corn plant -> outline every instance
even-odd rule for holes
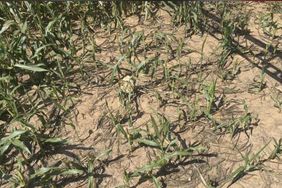
[[[187,111],[186,109],[188,116],[187,118],[191,121],[195,121],[199,119],[202,115],[203,113],[200,108],[199,103],[199,97],[198,99],[197,95],[193,101],[188,101],[186,102],[187,106]]]
[[[280,113],[282,109],[282,92],[277,89],[273,88],[270,96],[274,104],[274,108],[275,106],[279,111]]]
[[[127,185],[130,185],[130,182],[132,178],[137,177],[148,177],[152,178],[155,184],[159,185],[160,183],[156,181],[155,175],[156,171],[161,170],[159,169],[163,168],[174,160],[180,160],[185,157],[192,155],[195,152],[202,152],[204,148],[200,147],[192,147],[188,149],[184,149],[172,152],[164,153],[157,157],[158,158],[148,163],[137,169],[132,172],[124,172],[124,179]]]
[[[239,63],[235,62],[233,66],[229,68],[221,69],[218,70],[218,76],[223,80],[234,80],[239,73],[240,75],[241,70],[240,69]]]
[[[173,9],[173,13],[172,20],[175,25],[185,25],[188,34],[191,33],[199,32],[203,32],[203,24],[204,20],[203,7],[203,3],[201,2],[167,2],[167,6],[172,9]]]
[[[5,179],[16,186],[28,187],[33,185],[34,181],[38,181],[40,185],[51,182],[54,177],[60,174],[73,174],[68,169],[47,167],[41,171],[38,169],[33,169],[36,173],[26,178],[28,172],[21,170],[27,167],[32,169],[31,163],[34,162],[32,156],[35,155],[43,156],[37,160],[42,160],[50,150],[54,150],[60,145],[67,144],[64,139],[55,137],[51,132],[47,133],[47,130],[53,129],[63,122],[63,117],[69,113],[69,104],[73,102],[70,95],[72,86],[70,76],[72,74],[77,51],[81,48],[76,48],[72,39],[73,33],[71,26],[69,14],[71,3],[66,3],[65,11],[61,11],[62,5],[57,6],[53,3],[49,3],[45,5],[33,4],[26,2],[18,3],[1,3],[0,8],[1,15],[0,44],[1,67],[0,96],[0,118],[4,123],[4,128],[0,139],[1,151],[1,163],[8,167],[9,158],[12,154],[14,157],[13,161],[19,161],[23,160],[15,170],[15,176]],[[53,117],[49,117],[46,113],[46,108],[52,104],[55,106]],[[31,118],[38,118],[38,122],[31,122]],[[39,177],[41,173],[44,177]],[[48,18],[43,20],[42,17]],[[60,122],[59,117],[62,118]]]
[[[164,64],[164,61],[162,60],[157,56],[151,58],[147,58],[136,66],[135,72],[136,73],[134,74],[138,76],[141,71],[143,74],[148,75],[153,79],[158,68],[159,67]]]
[[[244,164],[239,167],[230,174],[229,178],[231,179],[231,183],[228,185],[230,186],[240,179],[241,178],[251,172],[262,169],[264,160],[261,160],[259,159],[260,155],[265,149],[269,144],[268,142],[267,144],[262,147],[257,153],[253,154],[248,153],[244,156],[240,151],[240,156],[241,154],[243,161],[244,159]]]
[[[169,59],[173,59],[174,57],[174,50],[172,46],[172,42],[176,40],[175,36],[171,35],[173,34],[168,34],[160,31],[154,34],[154,40],[157,46],[164,46],[165,49],[167,54],[167,58]]]
[[[151,180],[156,187],[163,187],[164,180],[162,174],[165,170],[185,164],[187,159],[192,158],[191,162],[206,151],[202,144],[188,144],[191,140],[181,140],[182,132],[190,136],[190,126],[197,128],[198,124],[213,123],[211,127],[205,126],[205,132],[215,131],[213,135],[230,134],[232,139],[241,132],[251,130],[257,122],[245,104],[243,114],[234,115],[223,121],[216,119],[216,111],[223,110],[225,95],[216,96],[217,90],[229,80],[233,80],[240,71],[237,64],[230,68],[234,55],[242,45],[241,38],[252,43],[261,47],[261,43],[250,35],[243,37],[248,31],[249,14],[242,4],[217,3],[213,4],[205,4],[201,2],[151,2],[116,0],[112,1],[32,3],[28,2],[0,2],[0,182],[0,186],[9,187],[62,187],[69,186],[70,181],[84,180],[90,188],[102,186],[99,182],[104,181],[102,172],[117,160],[125,156],[129,158],[138,149],[145,149],[150,162],[140,164],[136,169],[124,170],[125,187],[130,187],[133,179],[139,179],[137,186],[144,181]],[[106,123],[109,130],[101,133],[110,134],[113,149],[118,145],[117,153],[127,151],[113,160],[101,159],[109,155],[111,148],[100,155],[77,151],[78,156],[64,154],[64,150],[72,144],[72,131],[69,139],[64,136],[65,125],[76,129],[73,119],[80,119],[81,113],[77,114],[76,104],[94,88],[103,92],[103,97],[114,92],[113,99],[119,99],[121,105],[114,112],[105,101],[106,110],[102,108],[102,120],[97,125]],[[261,53],[262,59],[249,49],[250,54],[263,61],[271,61],[279,55],[278,35],[281,28],[274,15],[277,7],[272,4],[269,12],[259,16],[257,23],[269,40]],[[281,139],[274,141],[274,148],[267,159],[259,160],[260,154],[265,147],[253,155],[247,154],[243,156],[244,164],[233,172],[228,179],[232,183],[252,171],[262,169],[264,161],[279,159],[281,152]],[[210,78],[210,70],[214,68],[205,50],[206,43],[210,43],[210,35],[219,40],[221,49],[215,72],[225,83],[205,80]],[[146,108],[139,109],[139,103],[144,99],[139,96],[145,96],[149,104],[159,101],[159,106],[155,106],[160,113],[149,113],[149,120],[140,125],[138,120],[143,114],[148,115]],[[251,94],[266,90],[266,71],[254,79],[248,90]],[[275,106],[281,111],[281,92],[275,89],[270,96]],[[200,50],[192,51],[185,41],[193,41],[195,37],[201,38]],[[93,97],[85,107],[94,106],[93,119],[96,119],[96,104],[101,102]],[[172,119],[167,118],[167,107],[173,108]],[[209,187],[214,184],[206,182],[198,169],[199,175],[205,186]],[[171,19],[169,24],[161,25],[162,18]],[[99,137],[100,132],[89,130],[89,134]],[[198,62],[194,62],[194,52],[201,58]],[[204,138],[203,144],[211,143],[210,138]],[[51,165],[51,160],[57,160],[57,155],[62,159]],[[191,35],[207,33],[206,37]],[[181,33],[184,28],[184,34],[177,37],[175,33]],[[231,93],[236,92],[230,88],[224,88]],[[97,148],[105,145],[98,141]],[[243,57],[246,53],[237,53]]]
[[[237,134],[241,132],[245,132],[248,136],[247,131],[250,130],[254,126],[257,124],[257,119],[248,111],[248,107],[245,103],[244,105],[244,114],[240,115],[242,116],[236,117],[232,116],[231,120],[229,120],[226,122],[217,123],[217,124],[214,128],[214,130],[215,132],[222,131],[226,133],[230,133],[232,136],[233,139]]]
[[[263,33],[272,37],[276,37],[276,34],[279,29],[281,29],[281,25],[280,27],[278,23],[276,23],[278,22],[274,20],[273,13],[271,10],[270,12],[265,14],[261,15],[258,19],[259,24],[263,31]]]
[[[248,90],[249,93],[256,93],[260,92],[264,89],[266,88],[265,75],[265,74],[263,71],[260,76],[256,77],[253,79],[253,83],[250,84]]]
[[[125,56],[127,61],[130,65],[134,64],[133,59],[134,58],[138,58],[136,52],[142,41],[144,41],[144,33],[142,32],[133,32],[128,29],[124,29],[126,30],[123,30],[122,34],[119,39],[119,45],[120,53]]]
[[[219,67],[223,68],[226,64],[228,57],[237,50],[237,47],[234,41],[235,41],[235,32],[237,28],[236,21],[233,20],[232,15],[228,7],[224,2],[223,5],[220,15],[221,13],[221,18],[220,27],[222,36],[220,41],[221,45],[222,51],[220,55],[219,63]]]
[[[134,148],[134,144],[135,142],[138,143],[138,141],[137,141],[141,136],[141,130],[137,129],[132,127],[132,118],[130,114],[129,117],[129,121],[128,126],[127,126],[121,122],[122,120],[119,113],[115,114],[115,115],[112,113],[107,104],[107,106],[109,113],[109,117],[111,121],[111,125],[115,127],[116,132],[118,136],[120,135],[124,136],[123,137],[129,145],[130,146],[130,150],[131,152]],[[126,118],[125,116],[124,118]]]
[[[276,158],[279,159],[279,158],[282,153],[282,140],[281,138],[277,141],[278,140],[274,139],[274,148],[270,155],[269,155],[268,159],[269,159],[271,160]]]
[[[214,81],[211,83],[206,85],[203,91],[204,93],[204,94],[206,101],[206,107],[205,114],[209,116],[212,112],[214,106],[215,100],[216,83],[216,81]]]
[[[176,147],[177,140],[174,137],[170,131],[171,127],[170,123],[164,116],[160,116],[158,120],[159,120],[158,124],[157,122],[153,116],[151,116],[151,126],[153,127],[153,131],[151,134],[151,131],[148,125],[146,126],[148,134],[145,138],[138,139],[139,144],[152,147],[155,147],[163,151],[170,150],[170,147]]]

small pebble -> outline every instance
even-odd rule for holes
[[[281,72],[277,74],[277,77],[280,79],[282,79],[282,72]]]

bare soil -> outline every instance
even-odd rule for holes
[[[129,17],[125,20],[126,26],[133,30],[144,31],[145,36],[158,30],[176,35],[174,36],[179,39],[183,38],[185,43],[185,51],[190,52],[182,56],[179,61],[171,60],[168,64],[172,66],[178,63],[184,63],[190,61],[197,68],[200,57],[200,53],[204,40],[204,61],[208,64],[206,68],[201,70],[206,81],[217,79],[216,96],[223,95],[224,104],[214,114],[215,119],[219,121],[227,120],[234,116],[241,116],[244,112],[244,104],[248,106],[248,111],[253,117],[253,125],[251,130],[237,134],[234,138],[229,134],[216,134],[212,129],[210,122],[201,119],[195,122],[178,121],[178,106],[172,104],[160,105],[160,101],[153,95],[156,90],[173,101],[173,97],[161,84],[142,90],[143,94],[137,99],[140,113],[135,114],[134,127],[144,127],[150,119],[150,115],[154,115],[158,112],[164,114],[173,124],[178,125],[177,130],[179,138],[188,145],[198,141],[209,150],[204,156],[194,157],[181,163],[158,172],[157,178],[168,187],[205,187],[201,178],[208,182],[221,182],[227,188],[230,182],[224,183],[235,169],[244,163],[240,152],[243,156],[249,153],[256,154],[263,146],[268,145],[259,158],[267,157],[273,148],[273,139],[279,140],[282,136],[282,115],[278,108],[274,107],[275,103],[272,98],[275,92],[281,93],[281,79],[278,74],[282,71],[281,50],[281,38],[274,41],[279,43],[275,58],[263,60],[261,55],[265,50],[265,45],[269,40],[258,28],[254,20],[261,9],[260,4],[251,11],[251,20],[249,24],[250,34],[246,36],[242,36],[240,45],[251,49],[256,55],[234,55],[227,68],[240,70],[232,80],[223,80],[219,78],[219,74],[216,64],[218,60],[219,35],[213,36],[208,33],[202,35],[194,35],[190,37],[185,37],[185,31],[183,27],[174,29],[170,23],[170,17],[164,12],[159,12],[157,21],[148,21],[141,23],[136,16]],[[124,184],[124,171],[132,171],[148,163],[154,156],[154,150],[146,147],[141,147],[131,151],[128,143],[123,139],[121,135],[115,134],[115,128],[111,126],[107,117],[108,111],[106,101],[112,112],[124,112],[118,97],[118,85],[93,87],[89,84],[82,88],[83,94],[77,97],[77,103],[73,117],[75,128],[68,127],[60,133],[69,139],[71,143],[79,145],[72,153],[85,162],[90,155],[95,155],[108,149],[113,149],[102,166],[96,178],[100,187],[116,187]],[[282,186],[282,165],[280,160],[274,160],[263,164],[263,169],[248,173],[230,186],[236,188],[251,187],[262,188],[266,187],[277,188]],[[116,39],[102,30],[96,37],[96,43],[102,49],[97,58],[102,61],[107,62],[116,57],[119,53],[116,49]],[[267,70],[264,77],[265,88],[258,92],[252,92],[251,88],[254,83],[254,79],[259,79],[263,68]],[[154,187],[152,180],[142,180],[134,177],[132,187]],[[87,181],[83,179],[69,184],[65,187],[87,187]],[[140,76],[136,85],[144,87],[151,82],[149,78]],[[90,83],[98,82],[105,75],[93,73]],[[278,21],[282,22],[281,15],[276,15]]]

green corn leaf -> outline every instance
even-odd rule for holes
[[[12,78],[11,76],[10,76],[3,76],[5,77],[0,77],[0,82],[8,82],[13,79]]]
[[[160,147],[161,146],[157,143],[151,140],[145,139],[138,139],[138,142],[148,146],[156,147]]]
[[[34,180],[38,178],[52,178],[52,176],[61,175],[71,175],[82,174],[83,172],[82,170],[76,169],[66,169],[58,167],[42,167],[33,174],[30,176],[30,180]]]
[[[122,126],[123,125],[117,124],[116,127],[117,131],[122,133],[127,140],[128,138],[128,136],[126,132]]]
[[[61,20],[62,15],[59,15],[58,17],[53,20],[49,22],[45,30],[45,36],[48,36],[49,33],[50,35],[53,27],[60,18]]]
[[[47,72],[48,70],[41,67],[39,66],[42,64],[34,65],[28,65],[18,64],[14,64],[16,65],[14,66],[22,69],[31,71],[36,72]]]
[[[85,173],[81,170],[77,169],[68,169],[64,170],[61,174],[60,172],[60,175],[74,175],[81,174]]]
[[[22,130],[19,130],[15,131],[8,136],[1,139],[0,141],[0,145],[4,145],[7,141],[14,138],[27,132],[28,131]]]
[[[156,188],[162,188],[162,185],[158,179],[154,176],[152,176],[152,179]]]
[[[0,147],[0,157],[3,156],[4,153],[6,152],[10,145],[10,143],[7,143],[7,144]]]
[[[36,58],[37,57],[38,57],[40,52],[48,47],[48,46],[52,46],[54,44],[46,44],[48,45],[44,45],[36,49],[36,50],[34,54],[31,58],[32,59]]]
[[[88,188],[94,188],[94,178],[93,173],[94,169],[93,160],[89,160],[91,161],[88,161],[88,165],[86,166],[88,166],[88,170],[87,171],[89,175],[88,180]]]
[[[160,132],[158,128],[158,126],[156,122],[156,121],[152,115],[151,118],[152,125],[154,129],[154,131],[157,137],[160,138],[161,137]]]
[[[12,144],[23,151],[28,152],[26,153],[31,154],[30,150],[19,140],[17,139],[13,139],[11,142]]]
[[[65,139],[59,138],[49,138],[43,141],[44,143],[59,144],[63,144],[67,142]]]
[[[36,178],[47,174],[47,172],[51,171],[53,168],[49,168],[43,167],[37,170],[36,171],[35,173],[30,176],[30,178],[31,180]]]
[[[163,158],[159,158],[161,159],[155,160],[145,165],[141,168],[137,169],[133,174],[134,175],[142,173],[146,173],[156,169],[158,169],[167,164],[168,160],[167,162],[167,159]]]
[[[16,131],[15,131],[6,138],[12,139],[10,138],[14,138],[27,132],[26,130],[18,130]]]
[[[22,33],[26,33],[27,27],[27,21],[26,21],[23,23],[19,24],[20,29]]]
[[[108,156],[112,151],[112,149],[108,149],[102,152],[97,156],[96,155],[96,159],[97,159],[101,160],[104,156]]]
[[[7,20],[3,25],[0,31],[0,35],[1,34],[7,30],[11,25],[15,24],[15,21],[13,20]]]
[[[148,61],[144,61],[139,64],[138,65],[136,68],[136,72],[138,73],[143,69],[144,69],[147,62]]]

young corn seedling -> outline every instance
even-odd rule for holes
[[[277,141],[278,140],[274,139],[275,144],[274,142],[274,148],[269,157],[267,158],[271,160],[272,160],[276,158],[276,159],[280,159],[280,155],[282,154],[282,138],[281,138]]]
[[[235,62],[234,64],[235,65],[230,68],[227,68],[218,70],[218,76],[223,80],[234,80],[238,74],[240,74],[241,71],[238,63]]]
[[[237,170],[233,171],[229,177],[231,179],[231,183],[227,186],[229,187],[241,178],[246,175],[250,172],[262,169],[264,160],[260,160],[260,155],[265,149],[269,144],[268,142],[267,144],[260,149],[257,153],[253,154],[248,153],[244,156],[240,151],[240,154],[242,157],[244,161],[244,164],[236,169]]]
[[[123,56],[121,56],[117,58],[117,63],[116,63],[113,65],[108,65],[108,66],[111,70],[111,76],[110,83],[113,84],[114,84],[118,82],[122,76],[123,75],[121,65],[125,59],[127,57]]]
[[[175,25],[177,26],[181,25],[185,25],[188,34],[192,34],[196,32],[203,32],[203,25],[204,20],[203,7],[203,3],[201,2],[167,2],[167,6],[173,10],[172,20]]]
[[[184,149],[176,150],[178,151],[164,153],[157,157],[158,158],[148,163],[137,169],[132,172],[124,172],[124,179],[127,185],[131,185],[130,184],[131,179],[135,177],[148,178],[152,178],[154,182],[155,180],[156,182],[155,175],[159,170],[164,168],[164,167],[172,162],[172,160],[174,160],[178,161],[185,157],[192,155],[195,152],[202,152],[204,148],[200,147],[196,147],[194,148]],[[159,184],[159,182],[156,183]]]
[[[164,117],[165,116],[159,115],[158,119],[158,123],[152,115],[151,118],[151,125],[153,128],[153,133],[151,133],[150,127],[147,125],[146,124],[148,134],[147,137],[148,138],[142,138],[138,140],[139,144],[151,147],[155,147],[163,151],[170,150],[169,146],[170,147],[174,147],[176,143],[176,141],[171,132],[170,131],[171,127],[171,123]]]
[[[154,171],[160,169],[169,163],[173,158],[182,157],[189,155],[191,155],[191,152],[183,151],[177,151],[179,152],[168,153],[159,157],[158,159],[152,161],[147,164],[144,165],[136,170],[132,172],[126,172],[125,170],[124,177],[124,178],[127,184],[129,184],[130,180],[134,177],[140,177],[138,176],[145,177],[152,177]]]
[[[133,123],[130,114],[128,125],[130,126],[126,126],[126,125],[122,123],[122,119],[125,119],[120,117],[120,114],[118,114],[114,115],[110,110],[107,103],[107,105],[106,105],[109,112],[109,115],[111,120],[111,124],[115,127],[116,132],[118,135],[122,135],[123,137],[129,145],[130,147],[130,151],[132,151],[134,146],[134,141],[140,138],[141,136],[140,130],[132,127]]]
[[[112,151],[111,149],[107,149],[107,150],[102,151],[95,154],[90,153],[81,160],[80,159],[73,161],[69,161],[65,160],[64,162],[68,168],[75,169],[79,170],[81,173],[79,177],[83,177],[87,178],[87,187],[90,188],[97,188],[99,184],[99,179],[102,174],[101,173],[101,172],[104,167],[105,163],[107,163],[108,158],[110,155]]]
[[[147,130],[146,131],[147,134],[145,138],[144,135],[142,138],[138,139],[139,144],[145,146],[155,148],[159,150],[162,157],[164,155],[170,154],[173,156],[178,154],[172,154],[175,153],[181,153],[185,151],[186,151],[201,150],[201,147],[192,147],[187,149],[183,148],[175,134],[171,131],[172,128],[170,123],[165,116],[158,114],[158,122],[152,115],[151,118],[151,123],[146,125]]]
[[[216,123],[217,124],[214,129],[215,132],[220,131],[224,133],[229,133],[232,135],[232,139],[233,138],[239,133],[243,131],[248,135],[247,132],[248,130],[252,129],[252,125],[256,125],[257,123],[257,121],[248,110],[248,108],[246,104],[244,104],[244,111],[245,111],[243,115],[239,117],[233,117],[232,115],[232,119],[227,121],[228,122]]]
[[[256,93],[260,92],[264,89],[266,88],[265,74],[263,71],[260,76],[258,77],[260,78],[255,77],[253,80],[253,83],[249,85],[248,90],[249,93]]]
[[[0,143],[0,157],[1,161],[5,156],[5,159],[8,155],[8,152],[10,152],[12,147],[16,148],[21,153],[22,157],[26,158],[24,153],[31,155],[31,152],[29,148],[25,145],[23,141],[22,141],[24,136],[28,134],[28,131],[22,130],[16,130],[12,132],[12,133],[5,137],[1,138]]]
[[[175,55],[174,52],[172,45],[173,41],[177,41],[174,35],[165,33],[160,31],[154,34],[154,40],[156,44],[156,46],[164,46],[164,47],[166,51],[168,61],[169,59],[173,59]]]
[[[172,72],[170,68],[168,66],[167,62],[164,62],[162,65],[162,70],[163,76],[162,80],[163,79],[166,81],[170,81],[172,78]]]
[[[146,2],[142,2],[142,10],[143,8],[142,12],[144,12],[144,21],[146,21],[150,18],[156,18],[152,15],[155,15],[156,10],[155,12],[154,9],[154,2],[150,2],[144,1]]]
[[[211,116],[214,106],[216,97],[215,95],[216,87],[216,81],[214,81],[210,83],[205,86],[203,91],[206,101],[206,108],[204,112],[208,117]]]
[[[84,172],[82,170],[76,169],[72,169],[57,167],[42,167],[29,176],[27,180],[24,179],[23,174],[22,174],[18,172],[16,176],[11,180],[14,184],[14,186],[32,187],[39,186],[54,186],[56,182],[52,182],[52,179],[57,176],[67,176],[80,175]]]
[[[141,44],[141,42],[145,40],[144,32],[132,32],[131,30],[127,29],[125,29],[122,33],[121,37],[119,39],[119,49],[122,56],[125,56],[126,60],[129,64],[129,65],[133,67],[133,68],[132,72],[136,66],[135,64],[135,60],[137,60],[140,64],[140,60],[139,60],[137,55],[137,51]]]
[[[282,91],[279,90],[275,88],[274,89],[273,88],[270,96],[272,100],[274,103],[274,107],[276,107],[279,111],[280,113],[282,110]]]
[[[281,26],[279,26],[278,22],[274,20],[274,16],[273,12],[268,12],[270,13],[266,13],[260,16],[258,20],[259,20],[259,24],[263,31],[263,33],[274,38],[276,37],[276,34],[279,29],[281,29]]]
[[[234,39],[235,29],[236,29],[234,21],[230,18],[230,14],[226,9],[223,13],[221,24],[222,34],[221,43],[222,51],[220,57],[219,63],[219,67],[223,68],[226,65],[228,57],[236,50],[236,47],[233,41],[234,41]]]
[[[120,122],[121,122],[121,118],[119,113],[118,112],[115,116],[110,110],[109,107],[107,102],[106,101],[106,106],[109,113],[110,118],[112,126],[114,126],[116,130],[117,134],[122,134],[126,140],[128,140],[128,136],[126,131],[123,126]]]
[[[199,102],[199,98],[196,96],[194,101],[188,102],[187,106],[189,114],[189,119],[190,121],[194,121],[194,122],[200,118],[203,113],[202,112],[200,109]]]
[[[236,14],[234,18],[235,22],[235,30],[236,34],[242,35],[247,34],[251,33],[250,32],[249,27],[248,29],[248,24],[250,20],[251,16],[249,11],[244,8],[245,7],[243,7],[241,6],[237,8],[239,9],[243,9],[241,13],[241,11],[237,13],[236,11],[235,15]]]
[[[184,45],[184,39],[180,39],[179,38],[178,43],[176,50],[176,57],[178,62],[179,62],[183,51]]]
[[[114,24],[115,24],[114,28],[118,28],[123,29],[124,25],[122,18],[122,6],[120,6],[122,2],[118,1],[113,1],[111,4],[112,9],[111,12],[112,19],[114,19]]]
[[[157,56],[150,58],[146,59],[140,63],[140,64],[136,66],[136,70],[133,72],[137,73],[134,75],[138,76],[141,71],[143,74],[150,75],[151,79],[153,79],[156,72],[159,66],[163,64],[165,62],[162,60],[160,60],[158,56]]]

